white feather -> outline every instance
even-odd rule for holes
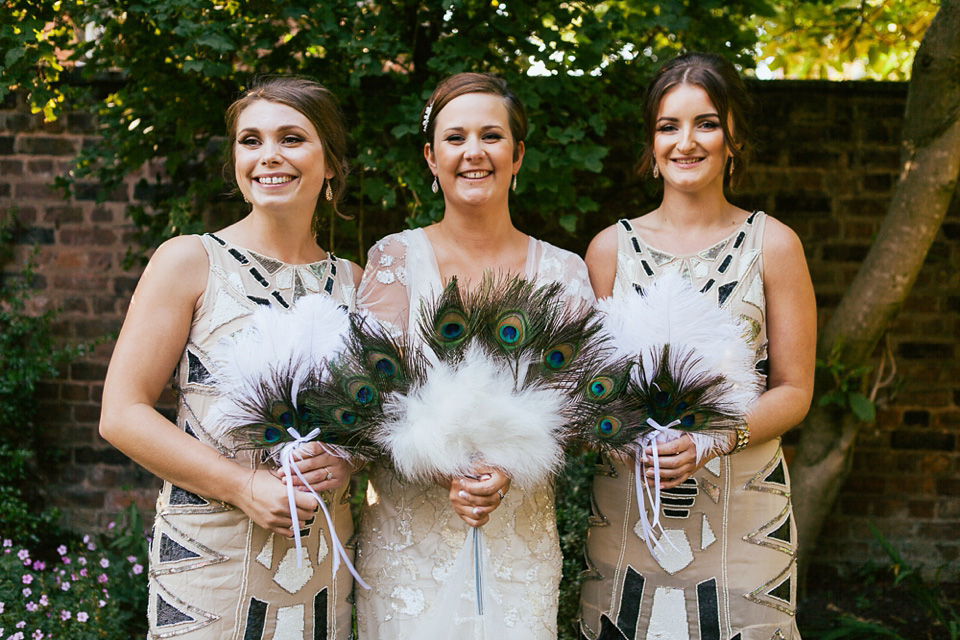
[[[754,368],[755,354],[744,338],[748,329],[743,322],[697,291],[690,282],[675,273],[663,275],[647,287],[644,293],[617,298],[605,298],[597,306],[605,314],[604,327],[619,355],[643,357],[648,376],[654,369],[649,361],[652,350],[669,343],[674,357],[692,350],[696,357],[695,371],[723,375],[731,386],[734,396],[726,398],[737,406],[747,407],[754,402],[762,390],[759,378]]]
[[[258,390],[264,385],[271,385],[279,374],[292,382],[294,401],[302,384],[313,374],[323,371],[325,363],[342,350],[349,327],[349,314],[329,296],[322,294],[303,296],[288,310],[275,307],[262,307],[256,310],[243,330],[220,340],[212,355],[217,365],[217,386],[221,397],[208,414],[213,436],[219,438],[233,427],[242,426],[246,417],[241,405],[244,400],[258,397]]]
[[[485,353],[480,346],[473,344],[467,348],[463,360],[457,364],[438,362],[429,370],[424,383],[404,397],[392,396],[385,401],[384,410],[388,417],[381,439],[402,476],[412,481],[426,482],[441,476],[469,475],[474,465],[481,464],[502,469],[518,486],[529,487],[545,481],[562,464],[563,454],[558,435],[563,427],[564,393],[532,385],[517,391],[513,375],[508,369]]]

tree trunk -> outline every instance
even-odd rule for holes
[[[960,174],[960,0],[944,0],[915,57],[905,111],[901,158],[903,167],[882,227],[862,266],[818,340],[818,356],[826,361],[835,345],[840,345],[840,362],[851,368],[866,364],[891,320],[896,316],[909,293],[944,218]],[[791,466],[793,500],[799,535],[801,576],[805,571],[823,525],[849,472],[856,435],[861,424],[848,412],[817,405],[817,397],[831,390],[830,376],[818,377],[814,406],[804,423],[796,456]]]

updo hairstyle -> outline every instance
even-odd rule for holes
[[[638,175],[652,177],[654,162],[654,143],[658,113],[663,97],[672,89],[683,84],[698,86],[704,90],[717,110],[725,142],[731,153],[734,167],[730,182],[731,187],[738,183],[747,168],[752,148],[750,130],[747,120],[752,104],[743,82],[733,64],[719,55],[699,52],[691,52],[679,56],[665,63],[653,76],[645,93],[643,107],[644,133],[644,149],[637,169]],[[729,130],[731,118],[734,131]]]
[[[445,79],[437,86],[421,113],[421,128],[430,144],[433,145],[437,115],[450,101],[465,94],[476,93],[494,94],[501,97],[507,110],[510,130],[515,144],[514,157],[515,161],[518,156],[519,143],[525,140],[528,130],[528,122],[525,108],[503,79],[492,74],[467,72],[456,74]]]

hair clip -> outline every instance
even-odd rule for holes
[[[433,103],[431,103],[425,108],[422,124],[422,129],[424,133],[426,133],[428,126],[432,109]]]

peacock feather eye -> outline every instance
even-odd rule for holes
[[[377,393],[373,384],[366,380],[361,378],[357,378],[347,382],[347,393],[359,404],[365,406],[375,402],[377,398]]]
[[[339,408],[334,411],[334,416],[339,423],[344,426],[353,426],[357,421],[357,415],[351,410],[344,408]]]
[[[597,376],[587,382],[587,394],[590,400],[598,402],[608,399],[614,391],[616,384],[614,379],[608,376]]]
[[[496,337],[500,344],[506,348],[511,348],[523,345],[526,341],[527,337],[527,321],[526,317],[522,312],[516,311],[511,311],[500,316],[496,325],[495,330]]]
[[[373,352],[368,355],[368,362],[378,373],[389,379],[391,379],[396,376],[399,369],[397,362],[394,358],[386,354],[379,352]]]
[[[602,416],[597,422],[596,429],[599,436],[603,438],[609,438],[617,435],[622,430],[622,424],[620,420],[613,416]]]
[[[696,422],[696,416],[692,413],[681,415],[680,420],[680,424],[682,427],[689,428],[695,426]]]
[[[467,322],[463,313],[457,310],[449,310],[441,316],[435,326],[436,333],[439,340],[444,343],[450,344],[454,344],[465,338]]]
[[[659,391],[654,394],[654,403],[657,408],[664,408],[669,404],[671,397],[670,393],[663,391]]]
[[[297,423],[297,414],[294,409],[285,403],[276,403],[273,407],[272,414],[276,422],[285,429],[295,427]]]
[[[298,418],[301,423],[310,423],[312,416],[312,411],[301,403],[299,412],[298,413]]]
[[[681,400],[682,401],[678,402],[675,408],[675,414],[679,416],[681,414],[689,408],[689,403],[685,401]]]
[[[568,366],[572,361],[576,352],[576,347],[571,343],[562,343],[562,344],[551,347],[544,351],[543,362],[547,368],[555,371],[560,370]]]
[[[274,444],[280,441],[283,436],[283,432],[279,429],[273,426],[268,426],[264,428],[263,436],[264,442],[268,444]]]

